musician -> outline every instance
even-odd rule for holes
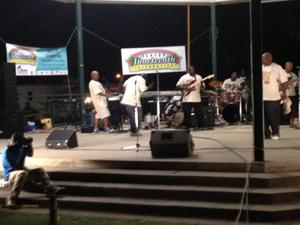
[[[237,72],[233,72],[230,77],[231,78],[227,79],[223,82],[222,89],[227,92],[236,92],[241,90],[242,89],[241,86],[241,82],[239,78],[238,80],[238,74]]]
[[[289,61],[285,63],[285,70],[288,76],[287,90],[287,94],[291,100],[292,101],[290,117],[290,125],[291,127],[295,127],[298,123],[298,105],[299,107],[298,100],[298,95],[296,91],[296,89],[298,86],[298,78],[297,76],[293,71],[294,66],[292,62]]]
[[[99,81],[99,72],[97,71],[92,71],[90,74],[91,80],[89,83],[89,89],[92,102],[94,106],[96,112],[95,116],[94,129],[94,133],[100,132],[99,131],[99,119],[103,120],[104,127],[104,131],[108,133],[112,132],[114,130],[109,128],[109,121],[110,113],[108,108],[107,97],[109,96],[107,92]]]
[[[187,128],[191,128],[193,127],[192,118],[191,114],[193,113],[196,117],[196,120],[198,115],[200,115],[201,99],[200,90],[204,88],[205,88],[205,83],[201,82],[202,78],[201,76],[195,73],[195,67],[191,65],[188,70],[188,73],[182,76],[177,83],[176,86],[178,89],[182,90],[183,96],[182,103],[183,107],[184,117],[183,125]],[[196,85],[190,90],[190,85],[194,82],[200,82]],[[200,121],[199,118],[196,122],[196,127],[201,127]]]
[[[139,130],[141,126],[142,118],[142,114],[141,97],[141,93],[146,91],[148,88],[146,85],[146,77],[144,74],[143,76],[139,75],[135,75],[126,80],[123,86],[125,89],[124,95],[121,101],[121,102],[125,107],[128,117],[130,125],[130,128],[131,136],[135,136],[139,135]],[[136,119],[136,115],[135,110],[137,110],[137,117]]]
[[[265,123],[265,139],[279,140],[279,136],[280,134],[279,130],[280,120],[280,111],[281,113],[280,105],[281,99],[287,99],[286,90],[286,82],[288,81],[287,74],[283,68],[279,65],[273,62],[273,58],[271,53],[267,52],[262,55],[262,64],[263,94],[264,109]]]

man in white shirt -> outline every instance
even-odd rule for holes
[[[142,117],[141,95],[141,93],[146,91],[148,89],[146,85],[146,80],[140,75],[135,75],[126,80],[123,86],[125,89],[124,95],[120,103],[124,105],[129,119],[131,135],[134,136],[138,135],[139,128],[141,127]],[[136,116],[136,111],[134,110],[137,110],[137,119]]]
[[[99,72],[97,71],[92,71],[90,75],[91,76],[91,80],[89,83],[89,90],[92,102],[96,112],[95,117],[94,127],[94,131],[96,134],[99,130],[99,120],[102,119],[103,121],[104,127],[104,131],[109,133],[113,130],[109,128],[109,122],[108,118],[110,117],[110,113],[108,107],[107,99],[108,95],[102,84],[99,81]]]
[[[281,66],[273,62],[273,58],[271,53],[267,52],[262,55],[262,64],[263,94],[264,109],[265,125],[264,123],[265,131],[265,138],[268,139],[278,140],[280,134],[279,130],[280,120],[280,105],[281,99],[286,99],[287,95],[286,94],[286,90],[287,74]]]
[[[238,78],[238,74],[237,72],[233,72],[230,77],[231,78],[227,79],[223,82],[222,89],[226,91],[227,92],[236,92],[240,90],[241,90],[241,85],[240,87],[241,82]]]
[[[290,117],[290,126],[293,127],[297,126],[298,122],[298,108],[299,104],[298,99],[298,95],[296,91],[297,86],[298,88],[299,81],[298,83],[298,78],[297,76],[293,71],[294,66],[292,62],[289,61],[285,63],[285,70],[288,76],[287,91],[287,95],[291,100],[292,101]]]
[[[200,115],[201,99],[200,90],[205,87],[203,82],[201,82],[202,78],[201,76],[195,73],[195,68],[194,66],[190,66],[187,74],[183,75],[179,80],[176,85],[178,89],[182,90],[183,96],[182,103],[183,107],[184,117],[183,125],[187,128],[191,128],[193,127],[192,120],[192,113],[196,118]],[[199,118],[194,126],[201,127],[200,121]],[[191,90],[190,86],[193,82],[197,82],[197,86],[196,84]]]

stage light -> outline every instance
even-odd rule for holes
[[[118,73],[118,75],[117,73],[115,77],[118,81],[119,80],[122,78],[122,74]]]

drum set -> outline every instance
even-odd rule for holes
[[[249,109],[249,88],[245,87],[241,91],[231,92],[224,91],[222,88],[222,81],[212,80],[208,85],[210,89],[202,91],[203,107],[208,106],[209,108],[213,108],[213,112],[215,113],[215,125],[235,124],[240,123],[248,122],[250,117],[251,113]],[[182,102],[181,96],[174,96],[169,99],[163,110],[164,116],[171,126],[175,126],[179,124],[183,121],[184,117],[183,113],[181,108]]]
[[[229,124],[235,124],[239,122],[245,122],[248,120],[249,106],[248,108],[249,96],[249,88],[245,87],[241,90],[233,92],[228,92],[222,89],[222,82],[214,80],[209,82],[209,86],[212,90],[203,91],[209,96],[208,105],[211,107],[215,107],[216,111],[216,122],[215,120],[216,125],[222,125],[227,122]]]

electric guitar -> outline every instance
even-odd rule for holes
[[[193,91],[196,90],[196,86],[207,80],[211,79],[216,75],[212,74],[211,74],[200,80],[194,80],[187,84],[183,85],[182,86],[182,97],[184,97],[188,95]]]

